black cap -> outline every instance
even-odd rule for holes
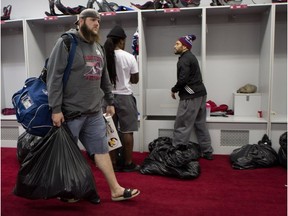
[[[125,32],[121,26],[116,25],[112,30],[108,33],[107,38],[111,37],[115,37],[123,39],[124,39],[128,36],[125,34]]]
[[[94,9],[89,8],[84,10],[79,14],[79,18],[84,18],[88,17],[99,18],[100,20],[100,14]],[[79,19],[74,23],[77,25],[79,24]]]

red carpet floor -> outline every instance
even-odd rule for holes
[[[91,204],[86,201],[81,201],[77,203],[64,203],[55,199],[43,200],[29,200],[12,195],[13,186],[14,187],[19,166],[16,156],[16,148],[1,148],[1,216],[74,216],[78,215],[83,216],[97,215],[106,216],[175,216],[279,216],[287,216],[287,170],[281,167],[277,167],[251,170],[234,170],[229,161],[229,156],[220,155],[216,155],[214,161],[208,161],[200,158],[201,175],[196,179],[190,180],[182,180],[168,177],[144,175],[139,173],[117,173],[116,175],[121,185],[128,187],[135,187],[141,190],[141,194],[137,198],[123,202],[112,202],[110,196],[108,187],[100,171],[91,164],[101,201],[101,205],[95,205]],[[134,153],[135,161],[141,164],[148,153]]]

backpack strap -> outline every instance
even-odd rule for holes
[[[100,51],[102,56],[104,60],[104,67],[105,69],[107,65],[106,56],[106,52],[103,46],[99,43],[96,44],[100,47],[99,51]]]
[[[66,85],[68,80],[69,74],[70,74],[72,65],[76,51],[76,48],[78,44],[78,42],[75,35],[70,33],[65,33],[61,35],[69,53],[68,60],[68,62],[65,68],[63,78],[63,83],[64,83],[63,87],[64,89]],[[47,67],[49,58],[46,58],[44,66],[39,77],[44,83],[46,83],[47,71]]]
[[[63,80],[63,89],[65,88],[71,71],[71,69],[73,62],[76,51],[76,48],[78,44],[78,42],[75,35],[70,33],[65,33],[60,37],[63,37],[64,42],[67,47],[68,51],[69,51],[68,62],[64,71]],[[67,39],[64,38],[69,38],[69,41],[70,43],[67,42]]]

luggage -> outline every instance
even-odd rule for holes
[[[48,94],[46,84],[46,78],[47,68],[46,70],[47,63],[47,59],[41,74],[38,78],[34,77],[28,78],[25,82],[23,88],[16,92],[12,97],[12,103],[16,111],[16,117],[18,122],[25,128],[27,133],[38,136],[42,137],[46,135],[53,125],[51,117],[52,111],[49,106],[48,101]],[[65,69],[63,78],[64,88],[68,79],[75,53],[77,44],[77,40],[73,34],[64,33],[62,36],[65,43],[69,50],[68,63]],[[69,40],[67,40],[67,35],[68,37]],[[68,41],[70,43],[67,45]]]

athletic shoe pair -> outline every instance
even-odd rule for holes
[[[130,172],[139,171],[140,169],[140,165],[134,164],[133,162],[128,165],[125,165],[122,167],[115,165],[113,167],[114,171],[117,172]]]

